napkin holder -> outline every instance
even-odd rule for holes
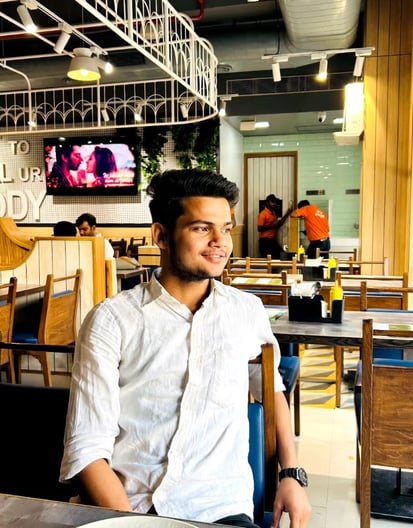
[[[323,297],[319,295],[312,297],[289,296],[288,300],[289,316],[289,321],[338,323],[342,323],[344,308],[344,300],[337,300],[332,302],[332,308],[330,317],[322,317],[322,301],[324,301]]]
[[[296,252],[290,252],[282,251],[280,254],[280,260],[283,261],[292,261],[295,256],[296,256]]]
[[[303,280],[306,281],[323,280],[324,278],[324,270],[323,266],[305,266],[302,268]]]
[[[303,280],[305,281],[320,280],[324,282],[335,282],[336,278],[336,269],[331,267],[330,272],[330,278],[326,278],[325,274],[327,270],[324,266],[305,266],[302,268]]]

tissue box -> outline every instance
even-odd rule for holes
[[[324,300],[322,296],[318,295],[314,297],[306,297],[290,296],[288,299],[289,317],[289,321],[315,322],[320,322],[341,323],[343,318],[344,306],[344,300],[333,301],[332,306],[332,312],[329,317],[323,317],[322,303]]]

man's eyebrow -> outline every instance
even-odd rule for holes
[[[209,226],[218,225],[214,222],[208,221],[207,220],[197,219],[198,220],[194,220],[188,223],[188,225],[201,224],[205,224]],[[223,225],[231,225],[232,223],[232,221],[230,220],[226,222],[225,221]]]

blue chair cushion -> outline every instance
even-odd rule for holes
[[[34,329],[28,329],[26,333],[24,330],[22,330],[15,333],[14,333],[12,338],[14,342],[18,343],[37,344],[37,333],[35,336],[33,333]]]
[[[300,370],[300,361],[299,357],[295,356],[281,356],[280,361],[279,367],[279,371],[286,389],[286,393],[291,393],[294,389]]]
[[[265,484],[265,464],[264,441],[264,416],[262,403],[250,403],[248,406],[249,432],[249,453],[248,460],[252,470],[254,479],[254,494],[253,498],[254,506],[254,519],[261,519],[264,514]]]

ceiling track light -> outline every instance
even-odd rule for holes
[[[181,103],[180,105],[180,109],[182,116],[184,119],[188,119],[189,113],[188,111],[189,109],[188,105],[185,103]]]
[[[104,122],[106,123],[110,121],[110,117],[106,108],[104,106],[101,110],[101,115]]]
[[[21,21],[25,28],[27,32],[31,33],[35,33],[37,31],[37,27],[34,22],[29,12],[28,8],[32,9],[36,9],[36,4],[31,4],[23,0],[22,0],[20,5],[17,8],[17,12]]]
[[[137,105],[135,109],[134,116],[135,123],[136,122],[141,122],[143,121],[142,114],[142,105]]]
[[[273,80],[274,82],[278,82],[281,81],[281,75],[280,66],[279,62],[275,61],[272,64],[272,72]]]
[[[317,79],[321,81],[325,81],[327,79],[328,73],[328,62],[327,58],[321,58],[320,60],[319,67],[319,71],[317,75]]]
[[[113,65],[109,62],[99,58],[97,58],[97,66],[104,72],[109,74],[113,72]]]
[[[59,24],[59,26],[61,30],[61,32],[56,43],[54,47],[54,51],[59,54],[61,54],[64,50],[70,38],[72,33],[72,29],[69,25],[65,24]]]
[[[221,117],[225,117],[226,115],[226,101],[224,100],[222,100],[220,105],[219,112],[219,116]]]
[[[356,77],[360,77],[362,76],[365,58],[365,56],[356,54],[356,59],[353,72],[353,76]]]
[[[79,81],[86,82],[96,81],[100,79],[101,75],[98,69],[96,57],[92,57],[92,52],[90,48],[75,48],[73,52],[75,56],[72,58],[69,69],[67,74],[69,78]]]
[[[28,127],[35,128],[37,125],[36,118],[36,114],[33,112],[30,116],[28,122],[26,123],[30,126]]]
[[[313,60],[320,61],[317,79],[322,81],[327,79],[328,71],[328,59],[330,56],[348,53],[355,53],[356,59],[353,73],[354,77],[360,77],[362,74],[365,57],[371,56],[375,48],[373,47],[366,47],[362,48],[334,49],[319,51],[306,51],[293,53],[277,54],[266,54],[260,57],[263,60],[272,59],[272,71],[274,83],[281,80],[281,74],[279,66],[279,63],[286,62],[290,59],[309,57]]]

